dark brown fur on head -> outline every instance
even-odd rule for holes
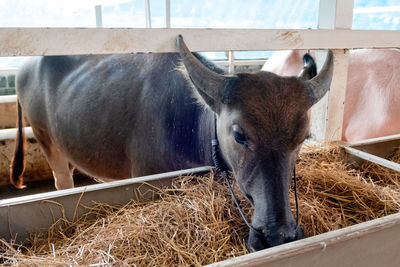
[[[283,78],[272,73],[262,71],[254,74],[238,74],[239,82],[233,96],[232,107],[242,111],[242,118],[243,128],[247,128],[247,134],[253,134],[253,140],[260,144],[268,145],[272,149],[293,149],[303,142],[308,133],[308,129],[307,125],[308,121],[307,112],[311,105],[308,95],[304,86],[296,77],[287,77]]]

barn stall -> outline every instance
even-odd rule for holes
[[[329,95],[313,115],[313,132],[322,139],[340,143],[343,159],[355,165],[360,165],[367,161],[400,172],[400,164],[386,158],[400,145],[400,136],[390,136],[349,144],[340,142],[348,61],[348,49],[363,48],[384,48],[399,47],[400,39],[397,32],[389,31],[351,31],[352,1],[336,1],[336,12],[321,4],[320,15],[320,27],[333,29],[305,30],[249,30],[199,29],[74,29],[64,28],[56,29],[32,28],[0,29],[0,51],[2,56],[97,54],[148,52],[175,52],[175,37],[181,33],[192,51],[231,51],[254,50],[307,49],[333,49],[335,56],[335,65],[334,76]],[[349,265],[356,264],[375,265],[385,263],[396,265],[399,261],[396,249],[400,243],[400,217],[398,213],[389,216],[311,237],[298,241],[262,251],[234,258],[225,262],[214,263],[221,266],[242,265],[290,265],[294,264],[303,266],[340,264]],[[85,210],[83,207],[93,205],[93,201],[107,203],[111,205],[124,204],[137,197],[137,187],[143,192],[151,193],[147,196],[140,195],[141,200],[154,198],[154,191],[150,190],[152,186],[161,187],[171,184],[171,178],[184,175],[208,172],[210,167],[196,169],[127,180],[24,197],[7,199],[0,202],[3,221],[0,237],[10,240],[14,238],[21,242],[29,233],[42,231],[52,225],[56,219],[65,216],[70,219],[83,214]],[[32,165],[33,170],[42,164],[46,170],[46,164],[35,151],[39,154],[33,136],[28,134],[28,142],[33,143],[28,152],[37,163]],[[12,143],[12,130],[8,130],[8,135],[4,134],[3,140],[10,147]],[[6,40],[11,38],[15,40],[11,46]],[[1,170],[9,170],[6,165]],[[370,244],[380,243],[379,247]],[[45,177],[44,173],[36,177]],[[326,115],[320,110],[327,110]]]

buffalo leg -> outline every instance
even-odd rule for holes
[[[73,176],[72,176],[74,168],[56,146],[46,132],[35,129],[33,129],[35,136],[41,147],[52,170],[53,176],[55,180],[55,186],[57,190],[63,189],[74,188]]]

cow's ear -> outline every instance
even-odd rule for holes
[[[214,72],[202,64],[189,50],[183,40],[183,36],[179,35],[177,41],[178,48],[188,77],[193,84],[200,96],[209,107],[215,112],[219,113],[222,104],[226,104],[230,102],[232,94],[238,79],[236,76],[227,76]]]

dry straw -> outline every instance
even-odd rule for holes
[[[164,189],[160,201],[141,203],[132,202],[122,207],[113,207],[99,203],[87,210],[88,214],[73,222],[63,219],[57,221],[45,235],[33,235],[27,245],[19,246],[2,241],[2,263],[35,266],[95,265],[138,266],[200,266],[247,253],[244,241],[248,231],[232,202],[225,184],[211,174],[204,177],[183,177],[176,180],[172,189]],[[400,174],[372,164],[367,164],[358,169],[352,168],[344,163],[338,147],[305,153],[300,156],[297,166],[301,223],[307,236],[314,235],[380,217],[400,211]],[[251,218],[251,209],[238,192],[247,217]],[[391,160],[400,162],[400,150]],[[292,205],[294,209],[294,202],[292,193]]]

